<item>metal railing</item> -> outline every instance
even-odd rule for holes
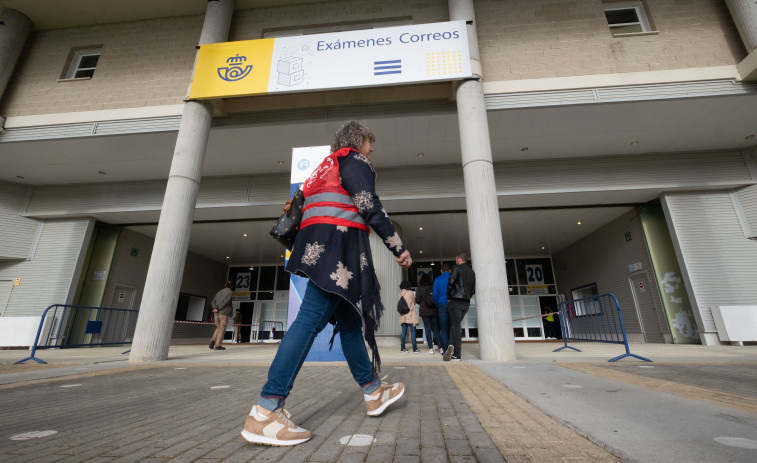
[[[55,304],[46,308],[42,315],[30,356],[16,362],[18,364],[30,360],[45,364],[46,362],[36,357],[36,351],[40,349],[100,346],[131,344],[137,320],[138,310],[95,307]]]
[[[623,358],[631,356],[645,361],[652,362],[650,359],[630,353],[627,337],[622,318],[621,309],[617,299],[614,294],[604,294],[585,298],[561,302],[558,306],[559,318],[564,342],[564,346],[554,350],[556,352],[568,348],[580,352],[580,350],[567,344],[567,340],[624,344],[626,350],[625,354],[613,358],[608,361],[613,362]]]

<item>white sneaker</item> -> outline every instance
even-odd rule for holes
[[[379,416],[385,411],[387,407],[401,398],[404,393],[405,388],[403,382],[399,382],[394,384],[382,383],[378,390],[370,395],[364,394],[364,398],[368,416]]]
[[[434,349],[432,348],[433,349],[429,349],[427,353],[430,355],[433,355],[434,353]]]
[[[300,427],[291,422],[289,412],[282,408],[272,412],[268,417],[264,416],[258,412],[256,404],[246,419],[243,431],[241,433],[245,440],[252,443],[275,446],[290,446],[299,444],[308,441],[312,436],[311,432]]]

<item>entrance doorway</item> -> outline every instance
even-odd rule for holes
[[[643,271],[631,275],[629,278],[637,316],[641,325],[641,330],[646,342],[651,343],[663,343],[665,342],[658,314],[662,311],[655,307],[655,303],[647,272]]]

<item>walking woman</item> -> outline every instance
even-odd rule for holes
[[[283,407],[305,358],[316,336],[334,317],[336,321],[334,332],[339,334],[344,355],[353,377],[362,390],[368,416],[379,416],[404,394],[403,383],[387,384],[379,380],[380,357],[374,336],[384,309],[380,299],[380,288],[374,270],[369,242],[369,225],[393,254],[400,268],[410,268],[412,259],[386,213],[375,191],[375,173],[370,160],[376,135],[362,122],[351,121],[344,124],[335,135],[330,153],[302,186],[305,203],[301,227],[296,237],[286,270],[309,279],[298,315],[284,336],[268,372],[268,379],[246,420],[242,434],[248,442],[278,446],[296,445],[311,439],[311,432],[294,424]],[[367,355],[366,342],[372,351],[372,359]]]

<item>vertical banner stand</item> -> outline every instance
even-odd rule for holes
[[[290,198],[299,187],[300,189],[307,178],[311,175],[314,170],[330,152],[330,146],[317,146],[313,147],[292,148],[292,165],[290,185]],[[316,337],[305,361],[345,361],[339,336],[334,337],[333,349],[329,350],[329,343],[333,335],[334,325],[328,324]],[[291,326],[299,311],[305,292],[308,283],[308,279],[290,273],[289,303],[288,307],[287,330]],[[287,249],[285,265],[291,255]]]

